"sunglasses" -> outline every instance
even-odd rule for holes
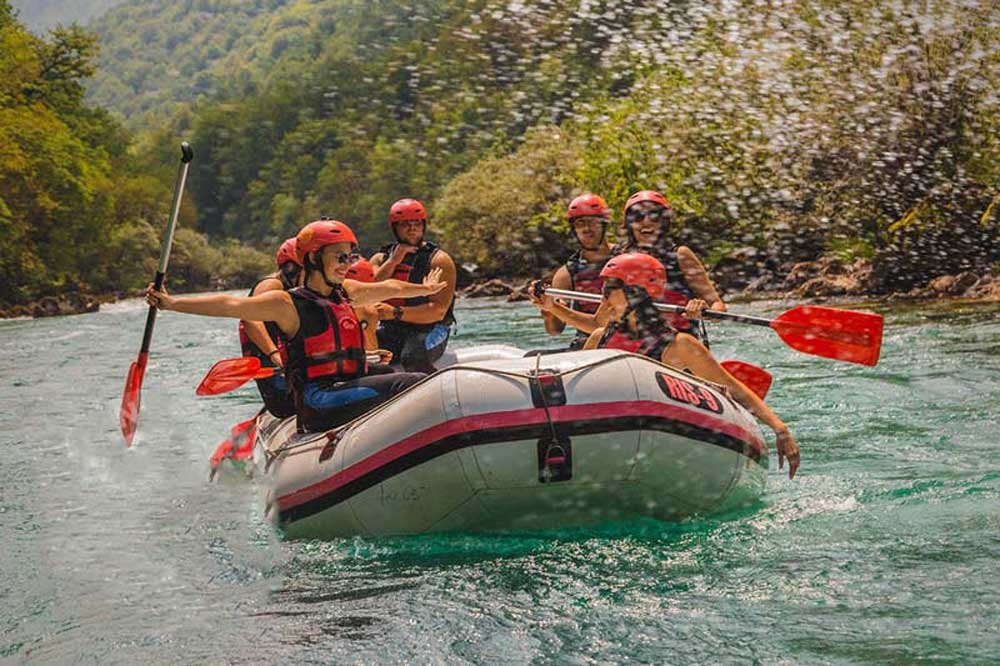
[[[666,208],[660,207],[652,209],[630,209],[626,214],[626,221],[629,223],[637,222],[648,218],[657,221],[662,221],[669,218],[669,213]]]
[[[353,253],[341,253],[335,256],[336,261],[340,264],[352,264],[360,258],[360,255]]]

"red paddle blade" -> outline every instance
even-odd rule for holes
[[[136,431],[141,399],[141,388],[149,354],[141,351],[137,360],[131,364],[128,374],[122,398],[119,415],[119,423],[127,447],[131,446]]]
[[[791,309],[772,321],[771,326],[786,344],[799,351],[819,356],[870,366],[875,366],[879,359],[883,333],[883,317],[877,314],[807,305]]]
[[[196,390],[196,395],[218,395],[236,389],[251,379],[261,379],[273,376],[274,368],[261,368],[259,359],[255,357],[240,357],[220,361],[215,364],[206,375]]]
[[[210,479],[214,478],[223,460],[230,459],[237,463],[251,458],[256,438],[256,427],[257,417],[255,416],[248,420],[240,423],[231,429],[230,436],[219,445],[210,460],[211,470]]]
[[[748,363],[736,360],[722,361],[720,365],[759,397],[764,400],[772,383],[773,379],[770,373],[758,367]]]

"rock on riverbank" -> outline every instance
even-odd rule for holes
[[[75,291],[67,292],[46,296],[30,303],[11,305],[0,301],[0,319],[18,317],[32,317],[36,318],[71,315],[95,312],[99,310],[102,300],[107,301],[91,294]]]

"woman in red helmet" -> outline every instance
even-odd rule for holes
[[[366,375],[366,357],[360,324],[351,304],[375,303],[390,298],[404,298],[433,295],[445,287],[440,270],[432,270],[419,285],[391,279],[373,284],[346,279],[357,238],[346,224],[331,220],[322,220],[306,225],[297,235],[297,247],[305,272],[304,286],[288,291],[271,291],[257,296],[237,297],[223,295],[183,298],[171,297],[164,291],[147,290],[147,301],[158,308],[202,315],[275,322],[286,340],[286,376],[292,387],[300,429],[313,431],[330,429],[351,420],[418,382],[424,375],[417,373],[398,373],[370,376]]]
[[[424,238],[427,225],[427,211],[421,202],[407,198],[395,202],[390,209],[389,223],[397,242],[385,247],[371,258],[376,281],[389,278],[418,283],[433,269],[439,269],[447,286],[433,296],[390,300],[377,306],[380,322],[378,329],[379,346],[392,352],[405,370],[413,370],[430,373],[435,371],[434,362],[445,352],[454,321],[453,306],[457,272],[453,260],[446,252]]]
[[[726,307],[702,263],[688,246],[672,246],[668,236],[672,222],[675,218],[671,204],[661,193],[645,189],[630,196],[624,207],[625,240],[614,249],[612,253],[641,252],[653,256],[659,260],[666,270],[667,282],[662,297],[662,302],[686,307],[686,314],[665,314],[665,318],[676,330],[692,334],[707,345],[707,336],[704,326],[700,321],[703,309],[725,311]]]
[[[283,340],[280,330],[274,322],[249,321],[241,320],[239,326],[239,335],[243,356],[253,356],[259,359],[262,367],[284,367]],[[282,242],[276,256],[277,271],[259,280],[250,290],[249,297],[273,291],[287,291],[301,285],[302,263],[298,257],[295,237]],[[284,377],[279,373],[270,378],[255,380],[266,409],[276,417],[285,418],[295,414],[294,401]]]
[[[667,324],[653,303],[661,300],[668,285],[666,270],[656,258],[642,253],[627,253],[611,258],[600,273],[604,280],[604,297],[602,303],[611,317],[609,323],[593,332],[583,349],[607,348],[619,349],[648,356],[670,366],[688,369],[698,376],[730,388],[734,398],[775,432],[780,469],[787,457],[789,464],[789,477],[793,478],[799,465],[799,452],[797,444],[784,422],[754,393],[722,367],[707,348],[695,336],[677,331]]]
[[[560,289],[599,294],[603,283],[600,272],[611,255],[611,247],[606,238],[606,232],[610,217],[610,209],[602,198],[595,194],[587,193],[573,199],[567,210],[567,218],[579,246],[578,250],[557,270],[552,279],[552,287]],[[596,304],[573,300],[568,306],[560,302],[535,295],[536,287],[534,283],[527,291],[530,299],[541,310],[546,330],[552,336],[561,334],[567,324],[576,327],[577,333],[568,348],[552,351],[573,351],[581,349],[596,325],[594,318],[598,308]],[[541,352],[529,352],[530,356]]]

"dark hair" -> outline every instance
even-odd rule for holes
[[[653,300],[643,288],[637,288],[642,293],[627,293],[631,312],[636,315],[637,330],[639,338],[654,335],[658,335],[670,327],[664,320],[662,315],[656,308]]]

